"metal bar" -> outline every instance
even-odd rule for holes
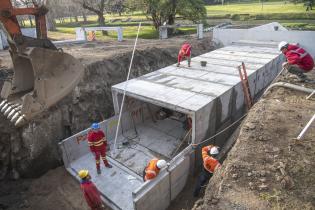
[[[297,138],[297,140],[302,140],[302,139],[312,123],[314,122],[315,118],[315,113],[313,116],[301,132]]]
[[[307,96],[306,100],[310,99],[315,93],[315,89],[309,96]]]

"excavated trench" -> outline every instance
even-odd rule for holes
[[[76,47],[76,50],[70,49],[72,55],[81,60],[85,67],[85,73],[84,77],[74,91],[56,105],[43,113],[32,121],[27,125],[21,128],[16,128],[0,114],[0,180],[7,178],[12,178],[17,179],[21,177],[32,178],[40,176],[49,170],[62,164],[60,152],[57,145],[59,141],[69,136],[86,128],[94,121],[100,121],[113,115],[113,108],[111,92],[111,86],[125,80],[131,56],[131,52],[121,52],[112,56],[96,56],[93,54],[95,45],[90,44],[80,48]],[[136,51],[132,72],[132,77],[136,77],[172,64],[176,62],[179,43],[178,46],[162,47],[148,47]],[[202,40],[191,40],[193,48],[193,56],[208,52],[214,49],[209,38]]]

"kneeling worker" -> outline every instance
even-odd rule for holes
[[[85,198],[88,205],[91,209],[92,210],[100,210],[104,209],[104,207],[101,199],[100,194],[98,190],[94,184],[91,180],[91,177],[88,170],[80,170],[78,174],[78,175],[81,179],[81,188],[83,192]]]
[[[188,63],[188,67],[190,67],[191,59],[191,45],[187,42],[185,42],[181,47],[181,48],[178,54],[178,61],[177,66],[180,66],[180,61],[181,63],[182,59],[187,58]]]
[[[278,47],[280,51],[284,54],[287,60],[288,61],[282,64],[283,68],[287,69],[289,72],[298,76],[302,82],[309,80],[306,75],[303,74],[306,73],[312,70],[314,66],[314,61],[310,54],[307,52],[302,48],[296,45],[290,44],[284,41],[283,41],[279,43]]]
[[[158,175],[161,169],[167,166],[167,164],[165,160],[159,160],[155,158],[151,160],[150,161],[146,167],[145,167],[143,175],[143,180],[145,181],[153,179]]]
[[[210,179],[217,168],[221,166],[221,165],[217,159],[216,158],[219,153],[219,148],[216,146],[210,145],[202,148],[203,168],[203,169],[196,184],[194,192],[194,197],[198,197],[199,194],[202,186],[206,184],[206,182]]]

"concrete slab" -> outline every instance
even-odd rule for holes
[[[150,121],[146,121],[145,123],[136,125],[136,129],[131,129],[123,132],[123,135],[119,136],[117,140],[118,149],[116,149],[116,156],[113,158],[140,176],[142,176],[142,173],[146,165],[151,159],[155,157],[167,160],[167,161],[171,160],[175,152],[180,144],[185,132],[183,128],[183,123],[176,120],[170,119],[168,118],[164,120],[159,120],[156,122]],[[113,148],[113,142],[110,142],[110,147]],[[128,144],[124,145],[121,143],[128,142]],[[181,151],[178,149],[177,153]]]
[[[121,166],[117,167],[116,163],[111,161],[111,164],[113,164],[113,168],[109,169],[107,168],[105,169],[102,163],[102,175],[97,175],[95,168],[95,161],[93,156],[91,153],[86,155],[71,163],[71,169],[77,172],[82,169],[87,169],[90,173],[93,181],[96,185],[100,191],[102,195],[112,202],[116,204],[120,209],[129,210],[134,209],[133,206],[132,192],[143,184],[140,176],[133,175],[132,171],[124,170]]]

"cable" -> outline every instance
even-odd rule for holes
[[[197,146],[213,139],[217,136],[223,133],[230,128],[236,124],[240,121],[247,116],[247,113],[245,114],[236,121],[229,126],[224,129],[223,130],[219,132],[207,139],[197,144],[190,144],[193,146]]]
[[[137,34],[134,46],[131,59],[129,68],[127,78],[125,84],[123,95],[123,97],[120,109],[118,122],[115,137],[114,146],[114,150],[113,154],[115,155],[116,151],[116,146],[118,134],[121,120],[122,112],[125,99],[126,91],[126,90],[128,83],[130,75],[131,69],[133,62],[135,51],[137,44],[139,34],[141,26],[141,22],[140,21],[138,28]]]

